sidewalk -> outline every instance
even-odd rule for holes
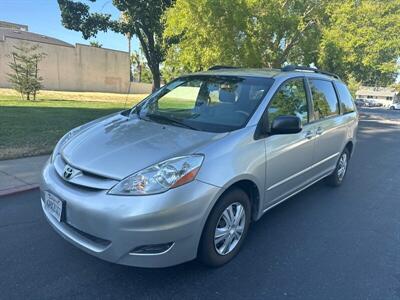
[[[23,158],[19,159],[7,160],[0,161],[0,196],[6,195],[31,189],[35,188],[39,186],[40,176],[41,170],[49,156],[50,155],[43,155],[45,156],[40,156]]]

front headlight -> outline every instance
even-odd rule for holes
[[[205,156],[198,154],[195,155],[185,156],[173,158],[151,166],[136,173],[124,179],[112,188],[109,192],[109,194],[118,195],[147,195],[161,193],[173,188],[183,185],[194,180],[200,168]]]

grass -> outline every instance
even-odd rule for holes
[[[130,107],[145,97],[147,95],[129,95],[106,93],[72,92],[42,91],[38,96],[36,101],[21,100],[20,96],[15,91],[8,89],[0,89],[0,160],[45,154],[50,154],[56,143],[66,132],[75,127],[102,116]]]

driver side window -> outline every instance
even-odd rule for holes
[[[281,86],[278,91],[271,100],[269,105],[268,112],[268,121],[270,125],[276,117],[284,115],[290,115],[299,117],[303,125],[308,123],[309,118],[306,92],[304,84],[304,80],[301,78],[296,78],[288,81]]]

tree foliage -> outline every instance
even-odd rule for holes
[[[152,83],[152,77],[151,72],[145,59],[139,51],[134,51],[131,55],[131,64],[133,67],[133,77],[135,81],[140,82],[148,83]]]
[[[374,85],[378,84],[387,85],[395,80],[398,69],[396,62],[400,56],[400,0],[246,0],[177,0],[175,5],[167,10],[165,17],[166,23],[165,38],[179,41],[168,49],[165,67],[166,77],[173,77],[183,72],[203,70],[213,65],[229,65],[249,67],[280,67],[286,63],[291,63],[307,65],[312,64],[338,74],[346,80]]]
[[[15,90],[20,93],[22,98],[26,97],[26,100],[30,100],[32,95],[34,101],[36,98],[37,93],[42,87],[42,82],[43,78],[39,75],[39,62],[47,55],[43,52],[40,52],[40,47],[36,45],[31,46],[24,45],[20,46],[13,46],[14,49],[9,56],[11,58],[9,66],[12,71],[12,73],[7,74],[9,82],[10,82]]]
[[[400,83],[398,82],[391,85],[391,86],[395,91],[400,93]]]
[[[359,84],[370,85],[388,85],[394,82],[397,74],[400,54],[400,0],[196,0],[112,0],[113,5],[121,12],[121,18],[114,20],[109,14],[90,12],[90,6],[81,1],[67,0],[58,0],[61,11],[63,25],[67,28],[81,32],[84,38],[96,37],[97,32],[111,30],[124,34],[129,38],[135,35],[139,40],[156,89],[160,84],[160,66],[166,59],[163,69],[164,79],[169,80],[184,72],[203,70],[213,65],[230,65],[248,67],[280,67],[286,63],[308,65],[313,64],[321,68],[338,74],[347,81],[352,81],[354,87]]]
[[[335,72],[348,81],[351,78],[366,85],[389,85],[395,81],[398,71],[397,61],[400,56],[400,0],[364,0],[360,1],[347,0],[343,1],[334,1],[326,8],[329,21],[323,32],[320,49],[319,66],[329,71]]]
[[[164,28],[162,20],[162,16],[165,10],[172,5],[173,0],[113,0],[112,3],[121,13],[124,17],[117,20],[112,19],[110,14],[91,12],[90,6],[84,3],[71,0],[57,0],[60,7],[63,25],[69,29],[81,32],[85,39],[96,36],[97,32],[111,30],[126,35],[130,37],[135,36],[138,38],[152,74],[154,88],[160,87],[160,64],[164,59],[164,49],[162,39]],[[97,0],[89,0],[94,3]]]
[[[316,60],[321,22],[326,1],[321,0],[199,0],[195,2],[188,0],[177,0],[175,6],[168,10],[166,16],[166,27],[165,34],[166,38],[178,38],[179,42],[168,49],[167,68],[183,68],[188,71],[200,70],[217,64],[253,67],[279,67],[286,62],[304,64],[308,64]]]
[[[94,40],[93,40],[89,42],[90,44],[90,46],[98,48],[102,48],[103,45],[98,41]]]

